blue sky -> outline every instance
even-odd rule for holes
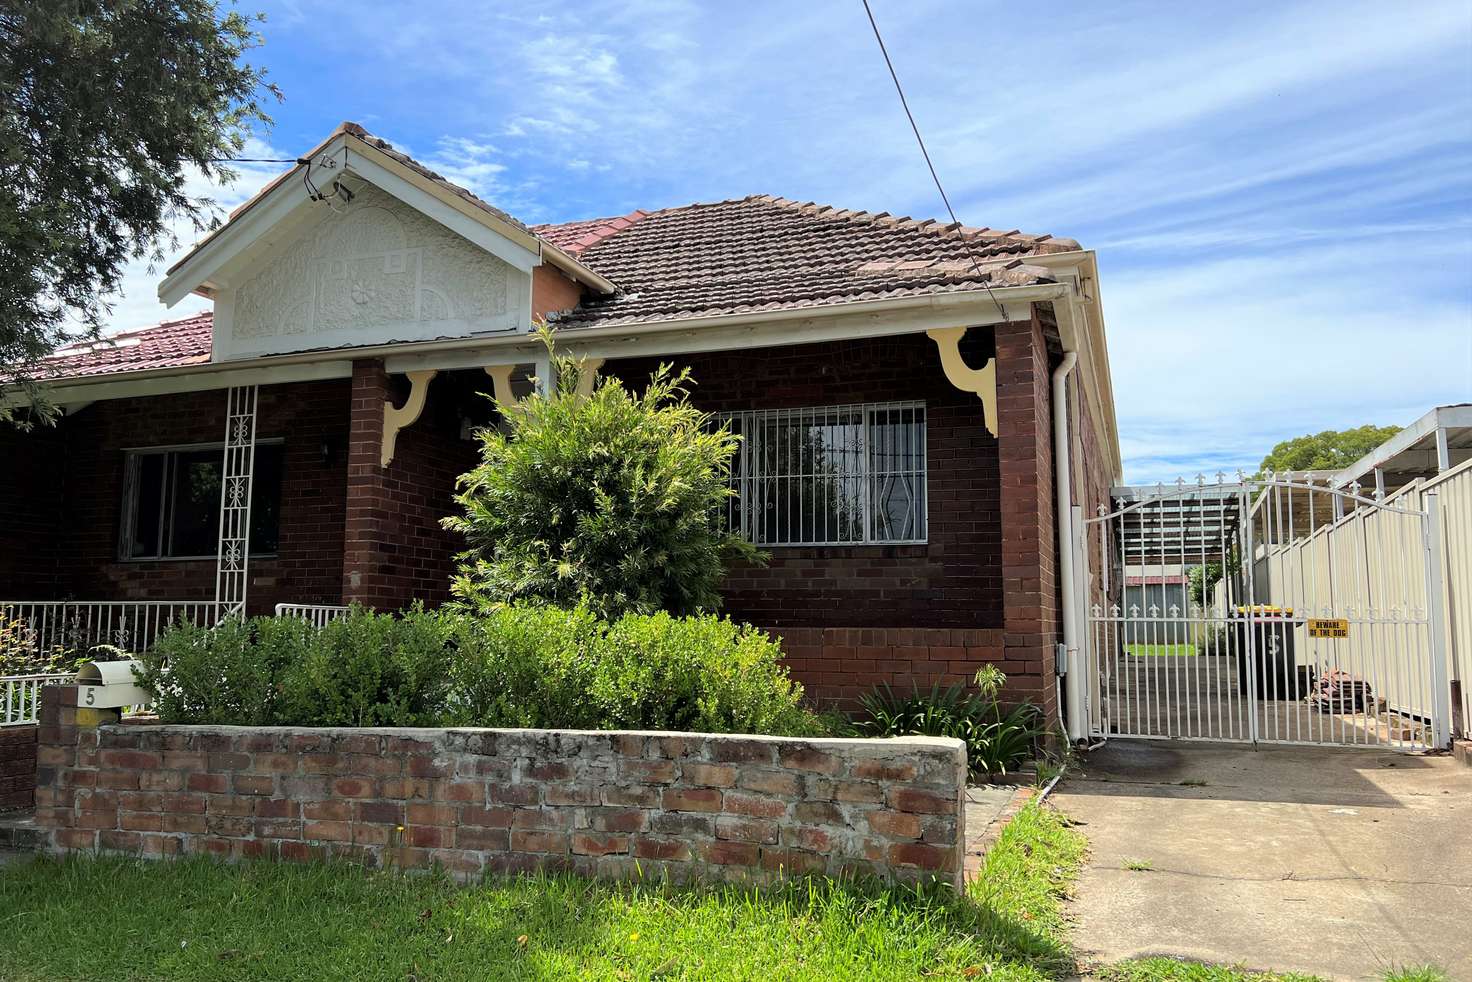
[[[1424,0],[1403,4],[1345,2],[1035,4],[871,1],[953,204],[964,223],[1070,236],[1098,252],[1127,479],[1137,483],[1254,466],[1276,440],[1324,428],[1411,421],[1436,403],[1472,401],[1472,3]],[[305,152],[343,119],[357,120],[526,222],[565,220],[761,193],[920,217],[943,213],[857,2],[472,3],[266,0],[265,47],[255,54],[287,96],[256,150],[281,157]],[[132,270],[115,321],[128,327],[169,316],[152,298],[158,273]],[[272,169],[249,169],[215,195],[226,208],[260,187]]]

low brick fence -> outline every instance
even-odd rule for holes
[[[373,866],[417,868],[438,864],[461,878],[544,869],[610,877],[762,879],[785,873],[874,873],[903,880],[939,878],[960,884],[964,835],[965,754],[961,741],[929,738],[857,740],[665,733],[471,729],[269,728],[132,724],[79,725],[73,687],[50,687],[44,692],[40,733],[36,821],[52,851],[101,850],[160,856],[204,853],[223,857],[346,858]]]
[[[33,805],[37,766],[37,725],[18,725],[0,727],[0,811],[27,809]]]

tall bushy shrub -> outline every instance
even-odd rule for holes
[[[641,394],[631,392],[614,379],[602,379],[589,397],[574,391],[581,366],[571,358],[557,357],[558,388],[549,396],[534,395],[502,410],[505,426],[481,433],[481,463],[461,478],[456,500],[464,513],[445,519],[445,526],[464,535],[468,543],[451,588],[466,608],[481,611],[528,599],[569,607],[585,602],[594,613],[612,619],[629,612],[687,614],[719,606],[717,587],[730,558],[759,558],[750,545],[725,529],[729,466],[738,439],[688,403],[689,375],[661,366]],[[551,334],[542,334],[551,351]]]

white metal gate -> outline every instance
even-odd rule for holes
[[[1116,489],[1112,506],[1086,522],[1079,550],[1091,594],[1084,603],[1090,688],[1085,697],[1094,736],[1375,746],[1412,750],[1448,745],[1450,696],[1442,618],[1442,592],[1437,503],[1363,495],[1357,485],[1339,489],[1296,475],[1227,483],[1219,482]]]

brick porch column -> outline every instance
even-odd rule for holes
[[[995,328],[1001,496],[1005,671],[1040,702],[1050,723],[1057,718],[1056,670],[1053,646],[1059,638],[1056,588],[1050,366],[1040,323],[1035,316],[1030,322],[1001,324]]]
[[[347,460],[346,512],[343,566],[343,602],[393,609],[399,600],[394,582],[393,548],[388,533],[393,519],[388,471],[380,465],[383,425],[383,405],[390,395],[389,379],[381,359],[366,359],[353,362]]]

